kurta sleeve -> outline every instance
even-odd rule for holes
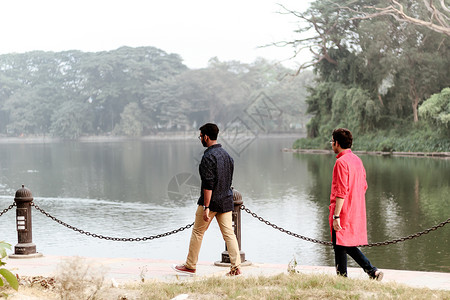
[[[338,160],[335,165],[334,167],[333,174],[333,178],[335,181],[335,196],[341,198],[346,199],[348,195],[349,191],[349,170],[348,166],[344,161]]]

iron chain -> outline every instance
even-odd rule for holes
[[[372,243],[367,245],[362,245],[359,247],[367,247],[382,246],[387,245],[394,244],[415,238],[419,237],[432,231],[434,231],[444,226],[449,223],[450,223],[450,218],[447,219],[447,220],[440,223],[432,227],[427,229],[420,232],[415,233],[408,236],[388,241]]]
[[[266,220],[250,210],[250,209],[246,208],[245,205],[241,205],[241,210],[243,210],[248,213],[255,218],[269,226],[282,232],[287,234],[304,240],[307,241],[324,245],[331,246],[333,242],[328,242],[315,239],[303,236],[284,229],[284,228],[278,226]]]
[[[139,238],[122,238],[112,237],[100,235],[79,229],[79,228],[72,226],[62,221],[51,215],[45,211],[33,202],[30,204],[35,207],[38,211],[58,223],[70,229],[85,235],[90,236],[96,238],[108,240],[112,241],[131,242],[135,242],[151,240],[160,238],[168,236],[185,230],[193,226],[194,222],[178,229],[152,236],[145,237]]]
[[[10,210],[15,206],[16,206],[16,203],[15,202],[9,206],[1,212],[0,213],[0,217],[4,214]]]
[[[243,205],[241,205],[241,209],[248,213],[255,218],[269,226],[282,232],[300,239],[311,242],[329,246],[333,246],[332,242],[328,242],[315,239],[307,237],[294,233],[276,225],[266,220],[250,210]],[[412,234],[408,236],[388,241],[366,244],[368,245],[360,245],[357,247],[367,247],[382,246],[387,245],[394,244],[422,236],[423,235],[442,227],[449,223],[450,223],[450,217],[446,220],[430,228],[423,231]]]
[[[131,242],[152,240],[172,235],[190,228],[195,224],[193,223],[189,224],[178,229],[166,232],[161,234],[139,238],[119,238],[100,235],[79,229],[64,222],[51,215],[33,202],[30,204],[35,207],[38,211],[58,223],[68,228],[91,237],[114,241]],[[243,205],[240,205],[240,209],[248,213],[253,217],[271,227],[289,235],[306,241],[329,246],[333,246],[332,242],[329,242],[311,238],[295,233],[278,226],[277,225],[266,220],[250,210]],[[447,220],[425,230],[403,237],[392,240],[381,242],[372,243],[365,245],[360,245],[357,247],[366,247],[383,246],[397,243],[413,239],[443,227],[450,222],[450,217]],[[16,204],[15,202],[0,212],[0,217],[14,207]]]

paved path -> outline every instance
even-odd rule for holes
[[[182,263],[179,261],[127,258],[83,258],[85,262],[94,266],[98,266],[107,271],[107,278],[113,282],[121,283],[126,282],[140,281],[141,278],[158,280],[170,282],[171,281],[188,280],[193,277],[177,273],[171,268],[171,264]],[[439,289],[450,290],[450,273],[408,271],[383,269],[384,275],[383,282],[395,282],[414,287],[427,287],[431,289]],[[67,259],[72,259],[75,257],[51,256],[43,256],[38,258],[16,259],[10,258],[6,259],[6,268],[20,276],[43,276],[47,277],[55,275],[58,264]],[[281,264],[275,264],[253,263],[253,265],[242,267],[243,276],[257,276],[261,275],[268,276],[287,272],[287,265]],[[213,262],[199,262],[196,277],[203,276],[223,276],[229,269],[227,268],[215,266]],[[302,273],[312,273],[335,274],[334,267],[312,266],[300,266],[296,269]],[[368,276],[359,268],[348,268],[349,278],[364,278],[368,279]]]

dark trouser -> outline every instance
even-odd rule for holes
[[[332,238],[333,246],[335,254],[335,262],[336,270],[337,274],[342,276],[347,277],[347,254],[351,256],[371,278],[373,278],[377,269],[376,267],[372,266],[370,262],[364,254],[356,247],[348,247],[344,246],[336,245],[336,234],[334,230],[332,232]]]

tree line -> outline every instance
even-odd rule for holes
[[[313,72],[306,72],[296,77],[288,76],[281,80],[280,74],[287,74],[293,71],[261,58],[250,64],[243,64],[235,61],[221,62],[215,58],[211,59],[206,69],[189,69],[183,63],[180,55],[167,53],[154,47],[122,47],[116,50],[91,53],[76,51],[52,52],[35,51],[19,54],[5,54],[0,56],[0,136],[13,136],[48,135],[69,139],[90,135],[102,135],[141,136],[171,131],[197,130],[200,123],[212,121],[224,124],[242,113],[256,94],[264,92],[284,113],[282,122],[269,125],[268,132],[287,132],[304,127],[307,121],[306,108],[306,87],[312,82]]]
[[[303,49],[309,49],[314,58],[302,67],[312,67],[316,76],[316,84],[310,88],[307,98],[308,108],[307,112],[313,115],[307,127],[308,137],[315,140],[314,146],[324,145],[333,129],[339,127],[348,127],[358,135],[374,139],[380,133],[385,136],[384,145],[369,145],[374,150],[408,150],[420,148],[415,142],[432,138],[434,145],[429,150],[450,151],[450,45],[449,28],[450,11],[443,1],[418,1],[400,0],[394,1],[352,0],[341,1],[315,0],[305,12],[292,11],[285,7],[283,12],[296,16],[299,22],[298,40],[280,42],[279,45],[292,46],[299,52]],[[411,142],[401,146],[395,140],[400,137],[408,137]],[[297,145],[307,147],[312,141],[300,141]],[[385,142],[388,136],[392,139],[389,143]]]
[[[260,58],[247,65],[236,61],[222,62],[215,58],[211,59],[206,69],[188,69],[178,54],[170,54],[153,47],[123,47],[113,51],[86,53],[79,51],[49,52],[36,51],[20,54],[0,54],[0,136],[49,135],[72,139],[87,135],[105,135],[144,136],[162,132],[196,130],[199,124],[210,121],[225,125],[239,115],[248,124],[245,113],[255,97],[263,93],[282,114],[282,119],[265,124],[265,132],[297,132],[306,128],[309,139],[297,142],[298,147],[325,147],[331,131],[338,127],[350,128],[370,150],[415,150],[450,151],[450,40],[448,36],[450,11],[443,1],[373,0],[315,0],[305,12],[296,12],[282,6],[283,12],[298,18],[297,40],[278,42],[275,46],[293,46],[296,54],[307,48],[313,59],[297,69],[297,76],[286,75],[296,73],[278,64]],[[427,140],[425,149],[422,140]]]

